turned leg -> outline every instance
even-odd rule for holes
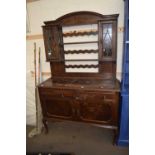
[[[45,119],[43,119],[43,123],[45,131],[45,134],[49,133],[48,132],[47,120]]]
[[[116,141],[118,137],[118,129],[114,129],[114,134],[113,145],[116,145]]]

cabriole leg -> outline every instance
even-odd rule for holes
[[[48,132],[47,120],[45,119],[43,119],[43,123],[45,131],[45,134],[49,133]]]
[[[116,145],[116,141],[118,136],[118,129],[114,129],[114,134],[113,145]]]

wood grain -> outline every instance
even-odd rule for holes
[[[95,68],[99,67],[99,65],[65,65],[65,68]]]
[[[72,31],[63,33],[63,36],[66,37],[78,36],[91,35],[97,35],[98,33],[98,31],[96,30],[86,30],[84,31]]]
[[[66,54],[76,54],[83,53],[81,54],[88,53],[98,53],[98,50],[91,49],[89,50],[85,49],[87,50],[68,50],[63,52]]]

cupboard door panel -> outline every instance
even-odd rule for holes
[[[103,29],[103,35],[102,33],[103,37],[102,35],[103,39],[103,49],[102,53],[103,51],[103,56],[106,57],[112,57],[112,24],[104,24],[102,25]]]
[[[100,30],[99,36],[100,40],[99,44],[100,50],[99,49],[100,60],[107,60],[111,61],[112,60],[116,60],[116,38],[117,40],[116,31],[116,26],[117,28],[116,22],[101,22],[103,21],[99,22],[99,32]]]
[[[112,124],[113,120],[113,100],[109,99],[105,99],[105,95],[99,94],[100,95],[96,94],[90,93],[86,95],[85,99],[81,102],[80,109],[80,116],[81,120],[90,122],[99,123],[105,123]],[[108,97],[110,96],[111,98],[110,94]]]
[[[81,107],[81,119],[85,121],[100,122],[102,123],[103,121],[103,123],[111,121],[112,120],[111,116],[112,118],[112,110],[110,104],[103,102],[105,103],[101,102],[96,104],[98,105],[95,105],[92,103],[91,102],[87,103],[84,102],[82,106]]]
[[[49,27],[43,27],[44,41],[45,46],[46,54],[47,61],[54,60],[60,60],[61,58],[61,52],[62,32],[59,26],[53,26]]]
[[[72,108],[72,104],[70,100],[63,98],[62,100],[61,98],[57,98],[46,96],[45,98],[44,96],[43,103],[45,105],[43,105],[46,110],[46,115],[49,117],[59,118],[66,119],[72,119],[72,115],[74,115],[73,112],[74,112]]]

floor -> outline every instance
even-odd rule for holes
[[[26,145],[27,152],[71,152],[75,154],[76,155],[128,155],[129,151],[128,147],[121,147],[115,146],[112,144],[113,138],[113,132],[110,130],[97,127],[86,124],[70,122],[53,122],[48,125],[49,127],[49,132],[50,133],[46,134],[43,133],[32,138],[28,138],[28,135],[27,138],[27,147]],[[27,126],[27,134],[34,128],[31,126]]]

